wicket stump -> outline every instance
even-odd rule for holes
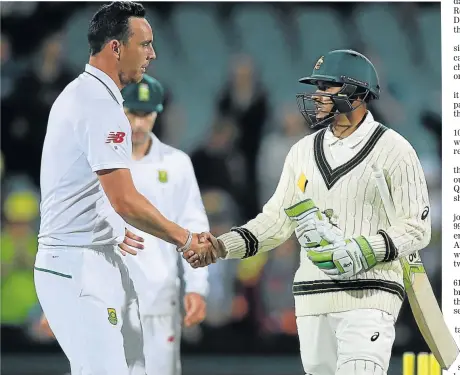
[[[442,375],[441,367],[432,353],[424,353],[424,352],[416,354],[412,352],[405,352],[403,355],[402,367],[403,367],[402,375]]]

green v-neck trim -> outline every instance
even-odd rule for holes
[[[350,160],[348,162],[333,169],[327,161],[324,150],[324,139],[327,128],[320,130],[316,135],[314,141],[314,152],[316,164],[329,191],[336,184],[339,179],[355,168],[367,157],[379,140],[388,129],[388,128],[380,124],[379,124],[369,139],[361,150]]]

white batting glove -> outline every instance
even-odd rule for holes
[[[349,239],[329,245],[312,249],[307,252],[308,258],[319,268],[332,279],[338,280],[347,279],[373,268],[377,263],[376,256],[370,244],[364,236],[359,236],[352,239]]]
[[[293,220],[297,221],[297,225],[295,232],[299,242],[302,247],[308,249],[321,246],[325,246],[338,241],[343,241],[344,237],[342,232],[339,228],[332,224],[332,212],[321,212],[311,199],[300,202],[293,206],[285,210],[286,214]]]

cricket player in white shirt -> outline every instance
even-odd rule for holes
[[[150,61],[156,58],[152,45],[153,35],[142,5],[131,2],[116,2],[103,6],[91,19],[88,32],[90,58],[84,72],[64,89],[51,108],[43,150],[41,169],[41,223],[34,275],[37,294],[45,315],[56,338],[70,362],[72,375],[128,375],[128,367],[124,350],[123,323],[128,301],[135,295],[132,279],[117,247],[125,237],[125,222],[174,245],[179,250],[209,248],[209,243],[200,243],[197,235],[166,218],[134,186],[130,170],[132,149],[130,124],[123,110],[123,100],[120,90],[126,85],[140,81]],[[125,238],[125,243],[119,246],[133,253],[126,245],[137,245],[132,239]]]
[[[133,318],[125,336],[125,351],[131,375],[179,375],[181,371],[180,348],[181,317],[179,296],[180,286],[178,261],[184,263],[183,274],[185,285],[184,307],[185,311],[184,325],[189,327],[199,323],[205,318],[206,310],[205,298],[208,292],[208,275],[207,268],[193,269],[175,250],[173,245],[130,226],[129,229],[145,239],[145,249],[136,256],[124,258],[131,276],[137,296],[137,301],[133,301],[129,316]],[[209,232],[209,225],[190,158],[187,154],[161,142],[152,132],[158,114],[162,112],[164,92],[160,82],[145,74],[141,82],[127,86],[122,91],[125,112],[130,122],[132,130],[133,160],[131,171],[136,188],[169,219],[195,232]],[[143,341],[141,354],[139,350],[139,336],[141,332]],[[143,354],[145,361],[139,356]]]
[[[400,258],[427,246],[431,237],[431,224],[429,200],[424,174],[415,150],[402,136],[374,120],[368,108],[368,102],[379,98],[380,90],[377,72],[371,62],[360,53],[350,50],[335,50],[319,58],[311,76],[303,78],[299,82],[316,86],[317,92],[297,94],[300,110],[311,126],[327,126],[311,135],[307,136],[294,145],[287,156],[277,189],[258,216],[246,224],[216,238],[210,236],[221,259],[245,258],[274,248],[295,233],[301,246],[301,262],[294,279],[293,289],[302,362],[306,375],[378,375],[387,374],[395,333],[394,325],[405,295]],[[373,166],[384,171],[396,209],[397,221],[390,224],[384,208],[373,173]],[[183,254],[194,267],[206,265],[192,250]]]

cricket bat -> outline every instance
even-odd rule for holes
[[[419,254],[416,252],[400,259],[403,271],[403,276],[404,284],[410,305],[416,322],[428,346],[442,368],[448,370],[456,359],[459,353],[459,349],[444,320],[442,312],[438,304]],[[389,221],[391,225],[395,225],[397,221],[395,207],[388,188],[383,171],[373,166],[375,180]]]

